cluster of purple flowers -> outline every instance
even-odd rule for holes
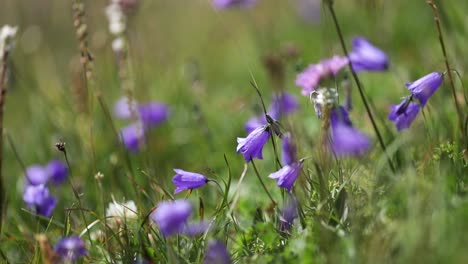
[[[133,118],[138,119],[139,122],[133,123],[121,129],[120,132],[122,141],[128,150],[132,152],[138,152],[145,141],[145,134],[151,129],[166,121],[169,115],[169,109],[167,105],[157,102],[151,102],[140,104],[133,100],[124,97],[118,100],[114,106],[114,113],[118,118],[128,120]]]
[[[406,85],[411,94],[409,97],[404,98],[400,104],[391,106],[391,111],[388,116],[389,120],[396,124],[396,129],[400,131],[409,128],[419,112],[421,107],[425,106],[428,100],[436,91],[440,87],[443,82],[444,78],[444,74],[439,72],[433,72],[428,74],[413,82],[406,83]],[[419,104],[413,100],[416,99],[419,101]]]
[[[55,185],[62,183],[65,181],[68,175],[68,169],[66,165],[59,160],[51,160],[46,166],[34,165],[30,166],[26,169],[25,180],[25,187],[23,195],[23,199],[29,208],[31,210],[37,214],[49,217],[52,213],[57,203],[56,198],[50,194],[47,184],[51,182]]]

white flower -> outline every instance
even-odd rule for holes
[[[115,35],[119,35],[123,33],[125,31],[126,25],[126,17],[121,7],[117,2],[114,1],[106,7],[106,14],[108,18],[109,22],[109,29],[111,33]]]
[[[120,52],[124,49],[125,45],[125,40],[121,37],[117,37],[112,43],[112,48],[116,54]]]
[[[138,215],[137,214],[137,209],[135,203],[131,200],[124,203],[117,203],[114,199],[114,201],[110,203],[108,208],[106,210],[106,217],[110,218],[114,218],[117,221],[133,219],[137,219]]]
[[[18,28],[7,25],[4,25],[0,30],[0,60],[2,60],[5,52],[9,52],[13,47],[14,44],[13,39],[15,37]]]

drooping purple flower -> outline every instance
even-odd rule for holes
[[[120,130],[121,139],[127,149],[132,152],[137,152],[139,151],[141,146],[144,142],[144,132],[142,127],[136,124],[132,124],[130,125],[125,127]]]
[[[299,162],[295,162],[291,164],[286,165],[278,171],[273,173],[269,175],[269,179],[270,178],[277,180],[277,185],[280,187],[287,189],[288,192],[290,192],[295,182],[301,171],[302,167],[302,163],[300,160]]]
[[[130,101],[127,97],[122,97],[114,104],[114,108],[113,109],[114,115],[121,119],[129,119],[132,117],[133,113],[137,114],[137,102],[134,100]]]
[[[270,128],[267,126],[263,126],[257,128],[253,131],[245,138],[237,138],[238,145],[236,151],[243,154],[244,158],[247,162],[251,161],[254,158],[263,159],[262,151],[264,146],[268,140],[270,136]]]
[[[215,240],[217,241],[210,241],[207,247],[205,254],[204,260],[204,264],[228,264],[232,263],[231,258],[227,249],[225,245],[220,241]]]
[[[48,217],[51,215],[58,201],[50,194],[48,189],[45,185],[41,184],[42,185],[30,185],[26,186],[23,195],[23,199],[30,209],[34,211],[36,214],[41,215]]]
[[[349,63],[348,59],[346,57],[342,57],[335,55],[334,57],[320,61],[318,64],[312,64],[307,67],[304,71],[297,75],[295,83],[298,86],[302,88],[302,95],[308,96],[314,89],[318,87],[322,79],[330,76],[334,76],[345,66]]]
[[[245,8],[250,7],[255,4],[257,0],[213,0],[213,6],[217,9],[226,9],[234,7],[241,7]]]
[[[83,239],[82,239],[78,236],[69,236],[71,237],[66,237],[61,239],[56,245],[54,249],[56,253],[62,257],[64,259],[68,261],[75,261],[80,257],[87,255],[87,250],[85,247],[85,243]]]
[[[195,189],[203,186],[208,183],[208,179],[203,175],[198,173],[190,172],[185,171],[180,169],[174,169],[175,173],[177,174],[173,177],[172,181],[177,188],[175,190],[175,194],[176,194],[182,191],[187,190]]]
[[[273,96],[272,102],[268,112],[271,117],[278,120],[282,118],[284,116],[283,115],[291,113],[297,110],[299,106],[297,98],[293,95],[287,92],[283,92],[278,95]]]
[[[370,147],[370,141],[368,137],[363,133],[356,129],[352,126],[347,113],[343,107],[333,109],[331,117],[331,138],[330,147],[334,154],[340,157],[345,156],[358,156],[364,154]]]
[[[443,73],[438,72],[433,72],[428,74],[413,82],[406,83],[406,85],[411,92],[413,96],[418,99],[423,107],[426,105],[427,101],[441,85],[444,79]]]
[[[382,71],[388,69],[388,59],[386,54],[381,50],[374,46],[366,39],[362,37],[355,37],[352,42],[352,50],[349,54],[349,59],[355,72],[366,71]]]
[[[398,105],[391,105],[391,111],[388,116],[389,120],[391,120],[396,126],[398,131],[400,131],[409,128],[412,123],[416,117],[420,110],[419,104],[412,102],[407,98]]]
[[[202,222],[191,223],[187,224],[184,228],[182,232],[185,235],[190,236],[194,236],[199,235],[206,232],[208,230],[210,223],[207,221],[200,221]]]
[[[150,103],[140,104],[138,107],[138,111],[140,119],[143,124],[144,128],[151,128],[158,125],[167,120],[167,119],[169,115],[169,110],[168,106],[162,103],[152,102],[148,102]]]
[[[68,167],[62,161],[58,160],[52,160],[47,164],[46,169],[46,170],[50,177],[50,179],[54,184],[58,184],[63,183],[68,175]]]
[[[158,226],[160,230],[164,236],[169,236],[178,233],[182,232],[186,223],[188,219],[192,213],[192,206],[190,202],[185,200],[177,200],[173,201],[166,201],[160,202],[155,210],[151,213],[150,217]]]
[[[298,215],[297,210],[297,203],[296,199],[292,196],[290,197],[289,197],[285,204],[285,205],[281,212],[279,216],[279,230],[283,232],[289,232],[291,229],[293,225],[295,219]]]
[[[296,147],[294,143],[293,141],[292,143],[291,133],[287,133],[283,135],[282,142],[282,149],[283,153],[282,160],[284,164],[289,165],[297,161],[296,152]]]
[[[45,168],[39,165],[31,165],[33,166],[29,166],[26,170],[26,177],[30,185],[38,185],[45,184],[49,181],[50,177],[50,175]]]
[[[264,115],[260,115],[262,116],[257,116],[253,117],[247,121],[244,127],[247,133],[251,133],[253,131],[257,128],[267,125],[267,121]]]

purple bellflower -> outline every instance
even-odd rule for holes
[[[263,126],[257,128],[250,133],[246,138],[237,138],[238,145],[236,151],[243,154],[244,158],[247,162],[251,161],[254,158],[263,159],[262,151],[264,146],[270,137],[271,134],[269,126]]]
[[[217,9],[226,9],[234,7],[241,7],[245,8],[253,6],[256,2],[258,0],[213,0],[213,6]]]
[[[68,175],[68,168],[66,164],[59,160],[52,160],[47,164],[46,169],[46,170],[50,177],[50,179],[54,184],[58,184],[63,183],[66,179]]]
[[[151,103],[140,104],[138,107],[138,111],[141,122],[142,121],[143,125],[146,129],[154,127],[158,125],[167,120],[167,119],[169,115],[169,109],[166,104],[154,102],[149,102]]]
[[[87,255],[87,251],[85,247],[85,242],[78,236],[69,236],[71,237],[66,237],[61,239],[56,245],[54,249],[57,254],[61,256],[64,260],[71,261],[75,261],[80,257]]]
[[[113,111],[114,115],[121,119],[130,119],[132,116],[132,112],[137,113],[137,102],[134,100],[130,101],[127,97],[121,97],[114,105]]]
[[[39,165],[31,165],[33,166],[29,166],[26,170],[26,177],[30,185],[38,185],[45,184],[49,181],[50,177],[50,175],[45,168]]]
[[[434,72],[424,76],[416,81],[407,83],[406,85],[414,97],[418,99],[423,107],[426,105],[427,101],[435,92],[441,85],[444,79],[443,73],[438,72]]]
[[[185,190],[190,190],[198,188],[203,186],[207,184],[208,180],[204,175],[192,172],[188,172],[180,169],[174,169],[175,173],[177,174],[173,177],[172,181],[176,187],[175,192],[175,194]]]
[[[167,237],[175,234],[183,232],[183,231],[188,219],[192,213],[192,206],[190,202],[185,200],[176,200],[171,202],[164,201],[159,203],[156,209],[150,214],[150,218],[157,224],[162,234]]]
[[[349,54],[349,59],[355,72],[366,71],[382,71],[388,69],[388,59],[386,54],[381,50],[374,46],[366,39],[362,37],[355,37],[352,42],[352,50]]]
[[[370,147],[370,141],[368,137],[364,134],[352,126],[347,113],[345,109],[341,106],[332,110],[331,121],[331,143],[330,147],[334,154],[340,157],[345,156],[358,156],[364,154]]]
[[[50,195],[48,188],[42,184],[37,186],[31,185],[26,186],[23,195],[23,199],[30,209],[34,211],[36,214],[45,216],[46,217],[50,217],[57,203],[57,199]]]
[[[291,164],[286,165],[278,171],[273,173],[269,175],[269,179],[270,178],[277,180],[277,185],[282,188],[284,188],[289,192],[291,192],[291,190],[295,182],[301,171],[302,167],[302,161],[298,161]]]
[[[293,223],[295,219],[298,215],[297,210],[297,203],[296,199],[292,196],[290,196],[287,201],[279,216],[279,230],[283,232],[290,232],[291,229],[293,225]]]
[[[296,152],[296,147],[294,143],[293,141],[292,143],[291,133],[287,133],[283,135],[282,148],[283,154],[282,159],[283,163],[289,165],[297,161]]]
[[[297,75],[295,83],[298,86],[302,88],[302,95],[309,96],[312,91],[316,89],[319,85],[321,80],[327,77],[334,76],[344,67],[349,63],[348,59],[346,57],[342,57],[335,55],[334,57],[320,61],[318,64],[312,64],[308,66],[305,70]]]
[[[206,221],[202,221],[200,222],[194,223],[190,223],[186,225],[181,233],[182,233],[188,236],[193,236],[191,237],[205,233],[208,229],[210,225],[210,222]]]
[[[142,144],[145,141],[143,128],[140,126],[136,124],[132,124],[130,125],[125,127],[120,130],[121,138],[121,139],[125,146],[129,151],[134,153],[139,151]]]
[[[220,241],[210,241],[208,244],[205,254],[204,260],[203,264],[228,264],[232,263],[228,250],[227,250],[225,244]]]
[[[400,131],[409,128],[412,123],[416,117],[420,110],[419,104],[412,102],[410,98],[406,98],[398,105],[391,105],[391,111],[388,116],[389,120],[391,120],[396,126],[398,131]]]

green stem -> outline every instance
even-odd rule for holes
[[[263,188],[273,204],[276,206],[277,204],[270,193],[266,187],[266,186],[261,178],[261,177],[253,160],[252,158],[251,162],[253,166],[255,173],[261,184]]]

